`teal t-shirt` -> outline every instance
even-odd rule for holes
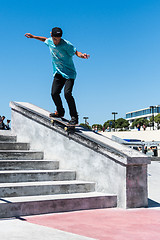
[[[55,45],[52,39],[53,38],[49,38],[45,40],[45,44],[49,47],[52,58],[53,70],[53,76],[57,73],[62,75],[64,78],[68,79],[70,78],[75,79],[76,77],[76,70],[72,58],[76,51],[76,49],[69,41],[62,39],[58,45]]]

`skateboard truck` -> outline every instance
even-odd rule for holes
[[[52,119],[51,118],[51,123],[54,124],[54,120]]]
[[[69,133],[71,132],[74,132],[75,130],[75,125],[70,126],[70,125],[66,126],[65,125],[64,130]]]
[[[79,125],[78,124],[74,125],[70,125],[68,121],[65,119],[55,118],[51,118],[51,122],[53,126],[55,122],[59,123],[64,130],[69,134],[69,133],[73,133],[75,131],[75,127]]]

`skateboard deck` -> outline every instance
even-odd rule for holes
[[[50,117],[52,125],[53,123],[53,126],[55,122],[59,123],[64,129],[65,131],[70,132],[74,131],[76,126],[80,126],[77,124],[73,125],[69,124],[69,121],[67,119],[63,118],[58,118]]]

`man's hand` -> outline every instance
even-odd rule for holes
[[[87,59],[91,56],[89,54],[83,53],[85,54],[81,54],[81,58]]]
[[[30,34],[31,33],[27,33],[23,36],[26,36],[28,38],[34,38],[34,35]]]
[[[80,52],[76,51],[76,53],[75,54],[79,57],[85,59],[87,59],[91,56],[88,54],[84,53],[84,54]]]

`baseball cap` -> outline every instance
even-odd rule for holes
[[[62,33],[63,33],[61,28],[56,27],[52,29],[52,36],[55,37],[62,37]]]

